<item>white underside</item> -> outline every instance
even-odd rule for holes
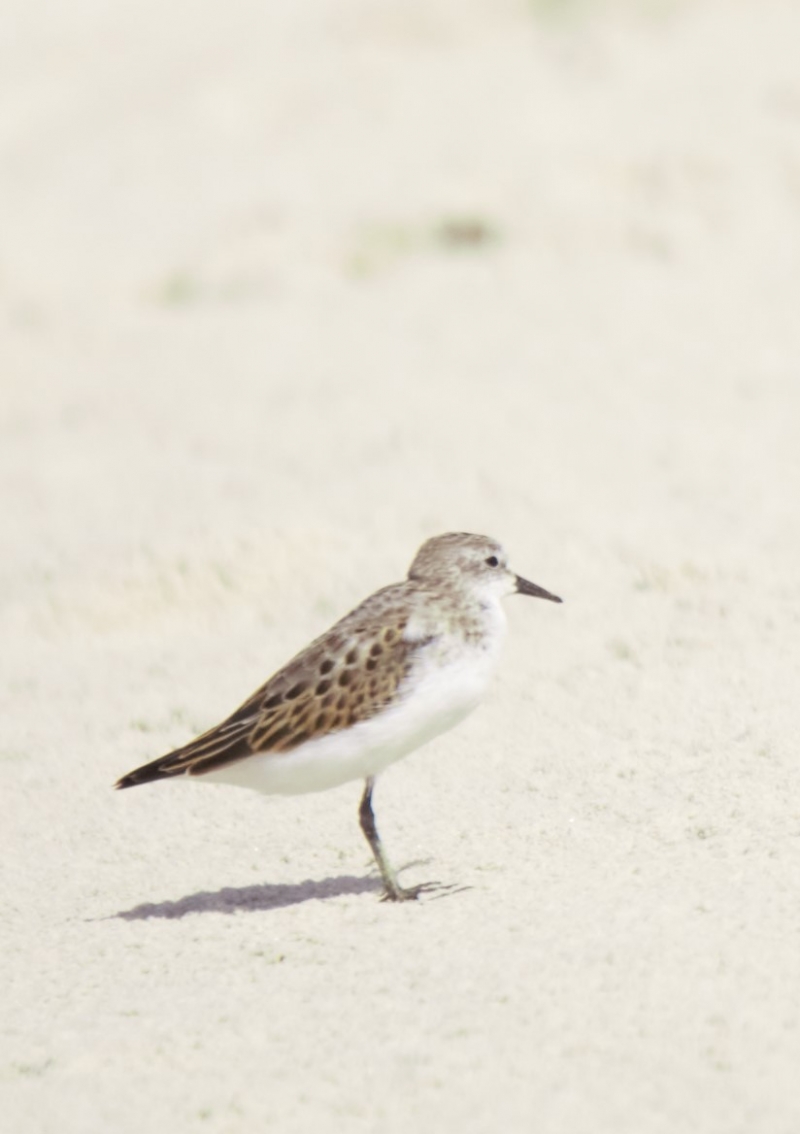
[[[412,672],[396,703],[373,718],[326,736],[313,739],[286,753],[253,755],[197,778],[205,781],[240,786],[268,794],[299,794],[326,790],[350,781],[378,775],[388,766],[457,724],[476,708],[481,699],[494,666],[501,637],[498,633],[490,648],[470,649],[443,666],[439,660],[421,664]]]

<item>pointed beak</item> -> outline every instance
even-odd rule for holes
[[[558,603],[562,603],[562,599],[539,586],[519,576],[516,576],[516,593],[542,598]]]

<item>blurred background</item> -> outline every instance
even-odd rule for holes
[[[106,798],[113,778],[216,721],[308,639],[378,586],[401,577],[422,539],[447,529],[483,531],[505,542],[517,571],[566,597],[556,614],[514,606],[507,665],[470,735],[442,739],[439,763],[411,762],[392,782],[399,830],[465,876],[483,853],[507,872],[537,863],[536,910],[526,924],[597,928],[599,894],[641,914],[652,939],[625,923],[647,971],[618,980],[608,1012],[548,1015],[545,988],[579,990],[592,965],[544,952],[542,987],[515,986],[528,1007],[497,1025],[510,1046],[489,1068],[506,1124],[532,1106],[559,1131],[660,1129],[653,1115],[705,1115],[704,1131],[737,1129],[735,1115],[766,1115],[764,1130],[785,1129],[797,1052],[765,1056],[796,970],[796,949],[771,957],[766,977],[754,925],[780,942],[797,919],[788,882],[764,878],[796,832],[796,677],[800,656],[800,8],[794,0],[309,0],[305,3],[5,0],[0,57],[0,632],[0,771],[8,801],[7,858],[54,904],[38,909],[23,939],[95,902],[97,916],[153,899],[154,862],[165,852],[180,875],[160,884],[173,897],[226,882],[244,832],[263,831],[263,803],[199,794]],[[272,808],[269,822],[319,833],[293,862],[266,851],[257,860],[266,879],[324,877],[352,819],[349,799]],[[526,1045],[552,1052],[570,1037],[587,1110],[513,1070]],[[669,932],[702,907],[720,912],[709,932],[734,984],[715,986],[708,956]],[[486,769],[515,791],[537,790],[536,824],[522,811],[513,832],[486,817],[505,814]],[[94,1057],[115,1090],[126,1080],[126,1050],[97,1039]],[[629,854],[650,865],[666,890],[620,892]],[[498,957],[514,972],[510,941],[467,936],[487,967]],[[462,1097],[464,1130],[492,1092],[478,1073]],[[66,1036],[85,1033],[72,1005],[59,1002]],[[675,1003],[708,1007],[704,1022],[669,1013]],[[714,1078],[720,1066],[737,1070],[739,1096]],[[146,1068],[149,1023],[129,1049]],[[761,1007],[737,1032],[738,997]],[[396,1083],[389,1065],[374,1080],[375,1099]],[[662,1004],[666,1031],[647,1033],[652,1006]],[[217,835],[198,855],[198,815]],[[461,803],[440,822],[436,790]],[[575,815],[592,825],[583,842],[572,840]],[[586,901],[564,914],[564,885]],[[53,1033],[43,1017],[33,1061]],[[547,831],[547,853],[520,844]],[[474,1058],[496,1048],[477,1030]],[[70,886],[55,882],[69,847]],[[32,824],[42,858],[28,858]],[[352,836],[353,874],[364,873]]]
[[[776,565],[797,540],[796,400],[800,231],[800,105],[795,4],[738,0],[432,0],[426,4],[330,0],[303,5],[144,3],[13,5],[2,51],[2,244],[4,537],[13,543],[3,562],[38,589],[45,571],[78,588],[103,572],[112,590],[156,560],[167,575],[186,554],[199,572],[212,556],[236,583],[297,561],[335,553],[380,578],[399,572],[423,535],[455,526],[491,530],[530,566],[564,576],[567,559],[598,555],[729,561],[741,544]]]

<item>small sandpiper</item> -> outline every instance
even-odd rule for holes
[[[427,540],[418,551],[404,581],[378,590],[285,665],[225,720],[186,745],[123,776],[115,786],[120,789],[179,775],[245,787],[267,794],[297,794],[326,790],[356,779],[366,781],[359,809],[360,825],[374,856],[385,887],[384,899],[398,901],[413,899],[436,884],[402,888],[381,844],[372,807],[374,780],[385,768],[460,722],[478,706],[497,661],[507,622],[500,600],[515,593],[561,602],[560,598],[510,571],[503,547],[486,536],[451,532]]]

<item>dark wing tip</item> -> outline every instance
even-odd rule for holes
[[[185,769],[174,772],[164,767],[164,757],[134,770],[120,778],[113,786],[115,790],[120,790],[172,776],[179,773]]]
[[[142,782],[147,782],[138,778],[136,772],[132,772],[117,780],[113,785],[114,790],[119,790],[132,787]]]
[[[113,786],[119,790],[159,780],[181,776],[197,776],[223,765],[243,758],[251,754],[249,734],[253,726],[253,718],[245,717],[238,721],[229,720],[203,734],[188,744],[133,770],[119,779]]]

